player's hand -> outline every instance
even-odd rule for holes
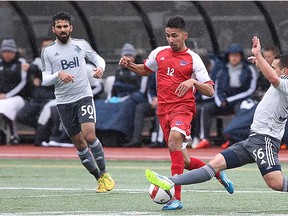
[[[259,38],[256,36],[255,35],[252,39],[252,44],[253,42],[251,52],[252,52],[255,57],[256,55],[261,53],[261,47]]]
[[[252,47],[251,51],[254,56],[252,56],[248,57],[248,61],[249,60],[258,67],[258,63],[256,57],[259,54],[261,54],[261,47],[259,38],[256,36],[255,35],[252,39]]]
[[[125,56],[122,56],[120,60],[119,59],[119,64],[121,67],[125,67],[125,68],[129,66],[131,62],[131,59]]]
[[[59,79],[65,83],[74,82],[74,80],[73,82],[74,76],[70,74],[63,71],[59,71],[58,76]]]
[[[96,67],[98,68],[94,68],[93,71],[93,78],[97,78],[98,79],[102,78],[103,74],[103,69],[100,67]]]
[[[182,97],[188,90],[192,90],[191,89],[194,85],[194,81],[196,80],[190,79],[188,80],[187,80],[181,83],[180,84],[175,91],[175,93],[176,93],[178,97]]]
[[[251,56],[247,58],[249,59],[247,60],[249,60],[258,67],[258,62],[255,56]]]

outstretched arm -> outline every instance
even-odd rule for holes
[[[132,71],[137,74],[141,76],[147,76],[151,74],[151,72],[145,69],[144,64],[137,64],[131,61],[128,57],[124,56],[122,56],[119,62],[119,65],[130,70],[131,71]]]
[[[280,81],[280,79],[276,72],[273,69],[264,58],[261,53],[261,47],[259,38],[256,36],[254,36],[252,40],[253,44],[252,46],[252,50],[251,50],[254,56],[255,57],[249,57],[250,60],[252,60],[252,62],[256,64],[256,65],[261,71],[268,81],[275,87],[276,87],[279,85]]]

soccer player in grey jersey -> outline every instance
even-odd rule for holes
[[[73,29],[71,22],[71,18],[69,14],[65,12],[58,12],[53,17],[52,30],[56,37],[55,42],[42,50],[41,56],[43,68],[42,77],[43,85],[55,85],[55,95],[57,103],[57,109],[67,133],[77,149],[79,158],[87,170],[97,179],[98,185],[97,192],[106,192],[112,190],[115,184],[109,173],[107,172],[105,158],[101,142],[97,139],[95,130],[96,114],[92,93],[88,78],[85,57],[96,66],[91,72],[94,78],[101,78],[105,69],[106,64],[103,58],[98,55],[85,40],[71,38],[71,33]]]
[[[248,58],[259,67],[261,71],[271,85],[257,107],[255,112],[250,135],[246,140],[235,144],[218,154],[205,166],[174,177],[168,177],[162,176],[151,170],[147,169],[145,173],[147,179],[152,183],[166,190],[170,189],[175,185],[184,185],[204,182],[209,180],[218,172],[222,170],[235,168],[250,163],[256,162],[264,180],[271,189],[278,191],[288,192],[288,178],[282,176],[281,166],[278,158],[278,154],[288,115],[288,54],[277,55],[270,66],[262,56],[260,42],[259,38],[255,36],[252,40],[253,41],[252,52],[254,56]]]

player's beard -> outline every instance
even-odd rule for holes
[[[64,34],[59,33],[61,34],[60,35],[56,35],[57,39],[63,44],[66,44],[70,37],[70,33],[65,34],[65,37]]]

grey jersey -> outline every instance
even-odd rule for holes
[[[43,85],[55,85],[55,95],[57,104],[64,104],[74,102],[80,99],[88,96],[92,96],[92,92],[86,70],[87,72],[85,57],[98,67],[101,67],[104,71],[106,65],[104,59],[97,54],[85,40],[72,38],[65,44],[61,44],[56,42],[47,47],[42,50],[41,56],[43,68]],[[58,77],[58,71],[64,71],[75,76],[73,82],[65,83],[61,81]]]
[[[280,82],[279,86],[275,88],[271,85],[269,89],[268,89],[260,103],[258,105],[255,112],[253,122],[251,126],[251,131],[260,134],[264,134],[269,135],[279,140],[281,140],[283,136],[288,115],[288,76],[280,76]]]

